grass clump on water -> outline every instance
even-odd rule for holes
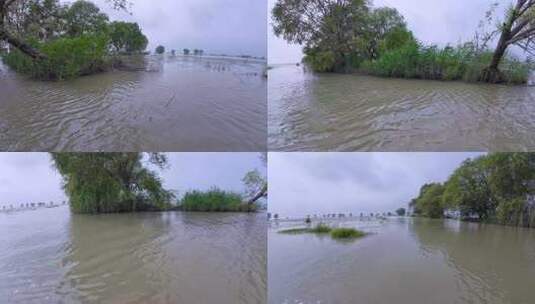
[[[335,228],[330,231],[330,234],[332,238],[337,239],[350,239],[359,238],[365,236],[365,233],[361,231],[357,230],[353,228]]]
[[[311,233],[322,234],[326,234],[331,232],[332,228],[327,225],[321,223],[312,228],[295,228],[283,230],[279,231],[279,233],[288,234],[296,234]]]

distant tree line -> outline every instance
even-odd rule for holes
[[[69,4],[62,3],[58,0],[5,0],[0,2],[0,40],[9,45],[13,51],[3,55],[3,61],[9,66],[17,71],[28,74],[40,79],[53,80],[60,80],[98,72],[106,69],[113,63],[111,59],[112,55],[138,53],[144,51],[148,43],[138,24],[125,22],[110,22],[108,16],[100,11],[96,5],[89,1],[79,0]],[[126,1],[115,0],[110,2],[117,8],[124,9],[127,5]]]
[[[535,153],[492,153],[473,159],[467,159],[454,172],[445,183],[432,183],[423,185],[418,196],[412,200],[409,204],[414,214],[434,218],[441,218],[445,216],[444,210],[458,211],[462,219],[527,227],[535,227]]]

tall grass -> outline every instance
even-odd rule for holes
[[[243,197],[237,193],[221,190],[217,188],[212,189],[204,192],[195,190],[186,193],[179,203],[179,208],[184,211],[215,212],[253,212],[257,210],[257,205],[244,203]]]
[[[360,67],[360,71],[373,75],[385,77],[408,78],[436,80],[463,80],[469,82],[476,82],[480,80],[482,75],[483,70],[489,66],[493,55],[491,51],[481,52],[476,52],[471,44],[467,44],[455,47],[450,47],[440,48],[436,46],[424,46],[416,42],[410,42],[399,48],[387,52],[381,55],[379,59],[372,61],[369,60],[362,63]],[[510,56],[506,56],[503,60],[500,69],[502,76],[503,82],[510,84],[523,84],[527,82],[530,68],[528,64],[523,63],[516,59]]]

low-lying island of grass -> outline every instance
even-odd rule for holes
[[[196,190],[188,192],[184,195],[184,197],[179,201],[177,209],[183,211],[213,212],[255,212],[258,208],[258,204],[244,202],[244,198],[238,193],[221,190],[221,189],[214,188],[205,192]]]
[[[352,228],[333,228],[327,225],[321,223],[311,228],[297,228],[287,229],[279,231],[279,233],[286,234],[293,234],[291,235],[307,233],[322,234],[328,234],[334,239],[353,239],[360,238],[366,235],[366,233],[356,229]]]

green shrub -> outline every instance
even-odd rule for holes
[[[314,71],[319,72],[333,72],[336,64],[336,57],[333,51],[325,51],[323,52],[310,52],[304,57],[303,61],[309,65]]]
[[[357,230],[353,228],[337,228],[332,230],[330,233],[332,238],[337,239],[346,239],[359,238],[365,236],[365,233],[361,231]]]
[[[181,210],[188,211],[213,212],[253,212],[257,210],[257,205],[244,203],[241,195],[237,193],[224,191],[217,188],[212,189],[204,192],[195,190],[186,193],[180,203]]]
[[[29,57],[17,50],[14,50],[3,57],[4,63],[14,70],[42,80],[64,80],[105,70],[108,64],[105,58],[107,54],[108,40],[107,36],[103,35],[87,35],[74,38],[62,38],[42,44],[33,43],[47,58],[43,60],[35,60]]]

